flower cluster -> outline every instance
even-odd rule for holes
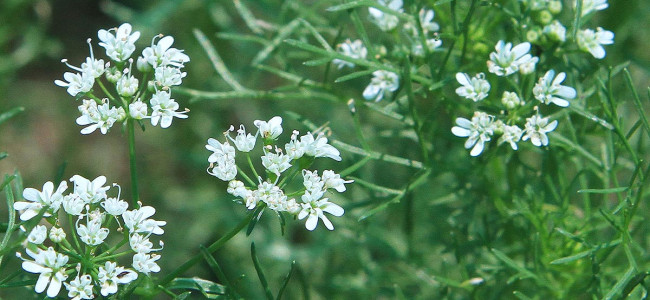
[[[405,21],[401,31],[396,34],[402,34],[409,43],[408,48],[399,48],[393,53],[388,53],[384,45],[364,45],[360,39],[352,42],[349,38],[337,46],[337,52],[344,56],[331,61],[341,69],[346,66],[355,67],[354,59],[366,59],[370,49],[375,49],[372,59],[379,59],[388,67],[405,55],[409,55],[423,60],[430,53],[438,49],[442,45],[442,41],[438,38],[439,25],[433,21],[435,14],[433,10],[422,8],[419,12],[416,20]],[[388,97],[399,88],[400,80],[399,75],[392,71],[379,69],[372,72],[373,78],[363,92],[363,96],[366,100],[377,102]],[[378,0],[377,2],[383,8],[368,7],[370,21],[374,23],[381,31],[392,31],[397,28],[400,23],[399,15],[403,13],[403,0]],[[344,57],[350,57],[349,61]]]
[[[240,125],[236,137],[232,137],[233,126],[224,133],[225,137],[224,143],[210,137],[205,147],[213,153],[207,158],[210,165],[208,173],[228,183],[227,192],[236,197],[250,210],[269,208],[278,213],[287,213],[301,219],[307,219],[305,225],[308,230],[315,230],[319,218],[329,230],[335,229],[325,213],[341,217],[345,211],[338,205],[329,201],[327,195],[328,189],[343,193],[346,189],[345,184],[353,182],[344,180],[332,170],[325,170],[321,172],[306,169],[315,159],[321,157],[330,158],[337,161],[341,160],[339,151],[330,144],[323,133],[315,134],[309,132],[300,136],[299,131],[293,131],[289,142],[285,144],[284,149],[278,146],[278,139],[283,132],[281,117],[276,116],[268,121],[257,120],[253,123],[257,129],[256,134],[247,133],[244,126]],[[261,138],[262,148],[261,164],[264,169],[264,177],[259,175],[252,163],[250,154],[256,145]],[[303,181],[302,188],[296,192],[285,193],[285,188],[298,174],[302,175]],[[236,156],[245,156],[253,176],[247,175],[236,163]],[[238,174],[244,181],[236,180]]]
[[[179,110],[179,105],[171,96],[171,89],[181,84],[186,73],[182,71],[185,63],[189,62],[189,57],[181,50],[171,47],[174,41],[173,37],[158,35],[153,38],[150,46],[145,48],[135,60],[132,56],[136,49],[135,42],[140,38],[140,32],[132,30],[132,26],[126,22],[117,28],[98,30],[99,45],[106,50],[107,60],[97,59],[94,55],[91,39],[87,41],[90,47],[90,56],[78,67],[71,65],[64,58],[63,62],[75,72],[66,72],[63,76],[64,80],[56,80],[54,84],[67,88],[67,92],[78,99],[82,99],[82,103],[78,108],[81,115],[76,121],[79,125],[86,127],[81,130],[81,134],[89,134],[99,129],[103,135],[117,122],[123,122],[129,119],[135,120],[150,119],[152,125],[166,128],[171,125],[173,118],[187,118],[187,110]],[[96,86],[104,94],[97,93]],[[138,70],[141,76],[135,75]]]
[[[119,285],[129,284],[137,279],[142,274],[161,271],[156,262],[161,256],[155,253],[162,249],[162,240],[159,248],[155,248],[150,239],[151,235],[161,235],[165,231],[161,228],[167,222],[151,219],[155,212],[154,207],[144,206],[130,210],[126,201],[120,199],[119,185],[112,184],[119,189],[116,197],[109,196],[111,187],[106,185],[106,177],[100,176],[91,181],[79,175],[74,175],[70,180],[73,185],[72,192],[66,194],[68,182],[63,180],[57,187],[51,182],[46,182],[41,191],[33,188],[24,188],[23,195],[24,201],[15,202],[14,209],[20,211],[20,220],[25,221],[43,217],[44,221],[30,229],[22,228],[26,232],[25,251],[27,257],[18,251],[17,256],[23,260],[22,267],[26,272],[40,274],[34,288],[37,293],[45,292],[49,298],[56,298],[63,285],[67,291],[67,295],[72,299],[92,299],[98,294],[105,296],[117,293]],[[131,268],[119,266],[115,258],[132,254]],[[109,245],[111,230],[123,239],[115,245]],[[115,51],[115,56],[124,55],[123,52]],[[125,249],[121,246],[128,243],[129,247]]]
[[[456,118],[456,125],[451,130],[454,135],[467,138],[465,145],[465,149],[471,149],[470,156],[479,156],[483,151],[487,143],[492,140],[494,135],[500,135],[497,144],[507,143],[514,150],[518,150],[518,142],[530,140],[534,146],[547,146],[549,142],[547,133],[553,131],[557,126],[558,121],[552,121],[540,115],[538,106],[531,102],[526,103],[524,94],[516,82],[522,82],[521,78],[534,72],[539,59],[527,53],[530,48],[530,44],[526,42],[513,46],[500,40],[495,47],[495,51],[490,54],[487,66],[490,72],[500,77],[516,76],[515,80],[508,81],[512,86],[513,90],[504,91],[497,106],[501,111],[503,120],[484,112],[476,111],[471,119],[461,118]],[[532,89],[532,96],[540,102],[547,105],[554,104],[560,107],[569,107],[569,100],[576,98],[576,90],[571,87],[562,85],[567,76],[563,72],[556,74],[555,70],[549,70],[537,82]],[[491,85],[482,72],[472,78],[466,73],[456,73],[456,79],[461,86],[455,90],[459,96],[478,102],[488,98]],[[519,124],[522,116],[529,115],[532,111],[534,115],[527,117],[522,130]]]
[[[529,28],[526,35],[529,42],[541,45],[553,44],[557,46],[562,46],[567,42],[566,27],[555,17],[559,16],[563,9],[562,2],[557,0],[550,1],[530,0],[524,0],[523,3],[530,9],[532,18],[530,24],[521,24],[522,28]],[[590,28],[578,30],[574,41],[579,49],[590,54],[597,59],[602,59],[607,55],[603,46],[613,44],[614,34],[610,31],[597,27],[596,31]],[[606,9],[608,6],[607,0],[581,0],[581,14],[583,18],[588,17],[597,11]],[[577,10],[579,6],[575,5],[573,9]],[[575,12],[569,15],[574,16]],[[577,0],[572,2],[577,4]]]

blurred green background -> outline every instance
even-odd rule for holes
[[[0,162],[0,175],[20,171],[26,187],[39,188],[65,165],[65,179],[77,173],[90,179],[102,175],[122,186],[125,195],[129,195],[129,168],[126,135],[116,126],[106,135],[95,133],[83,137],[76,122],[78,102],[52,83],[69,69],[59,61],[64,57],[77,66],[88,55],[87,38],[94,38],[96,55],[104,50],[96,45],[97,31],[128,22],[142,33],[136,53],[148,45],[153,34],[161,33],[175,37],[174,47],[184,50],[191,58],[183,86],[208,91],[229,91],[228,87],[216,73],[191,31],[196,27],[207,35],[237,79],[246,87],[262,90],[269,90],[287,83],[276,76],[252,67],[250,62],[263,47],[259,44],[218,38],[218,33],[252,34],[235,6],[238,1],[89,1],[1,0],[0,5],[0,112],[22,105],[26,111],[0,127],[0,151],[8,151],[9,157]],[[444,288],[436,275],[460,281],[484,275],[479,272],[487,262],[474,256],[475,243],[467,226],[475,216],[482,216],[484,225],[496,222],[483,212],[482,199],[439,201],[440,197],[469,186],[490,184],[473,175],[476,166],[462,148],[462,142],[451,135],[452,118],[442,113],[440,118],[447,118],[449,127],[438,129],[442,134],[437,146],[454,151],[435,154],[438,158],[458,167],[454,172],[438,177],[414,193],[415,209],[398,204],[362,222],[357,219],[369,209],[363,202],[386,195],[375,195],[356,185],[334,200],[347,208],[344,217],[334,219],[336,231],[328,232],[321,226],[314,232],[307,232],[301,222],[290,222],[285,236],[281,235],[277,219],[270,214],[265,215],[250,238],[240,234],[214,255],[245,297],[258,298],[263,296],[250,259],[250,242],[255,241],[272,288],[277,289],[294,259],[302,271],[291,280],[286,299],[300,298],[305,287],[314,299],[394,298],[397,285],[406,294],[428,299],[444,298],[459,299],[471,298],[472,293],[462,289]],[[347,103],[308,99],[275,101],[247,99],[190,102],[190,97],[174,94],[180,105],[190,109],[189,120],[176,119],[169,129],[148,126],[146,132],[136,132],[141,199],[144,203],[157,208],[156,219],[166,220],[161,266],[163,275],[196,253],[200,244],[209,244],[229,230],[244,216],[245,210],[225,193],[226,184],[206,173],[208,152],[204,146],[209,137],[219,138],[228,126],[242,123],[251,128],[253,120],[284,116],[286,133],[289,129],[308,130],[301,123],[286,116],[284,111],[293,111],[319,125],[328,124],[335,138],[357,146]],[[630,69],[640,91],[646,91],[650,74],[650,2],[644,0],[610,1],[610,8],[594,17],[595,23],[616,33],[615,45],[607,47],[607,66],[630,60]],[[325,27],[352,26],[345,14],[324,12],[327,6],[320,1],[243,1],[260,21],[259,26],[287,23],[299,16]],[[395,137],[401,134],[398,123],[364,110],[360,112],[364,132],[388,154],[417,159],[416,143],[410,140],[395,142]],[[398,188],[415,170],[375,161],[353,175],[370,182]],[[277,51],[292,60],[280,64],[286,71],[305,73],[312,80],[323,80],[322,67],[310,68],[301,64],[309,58],[292,52],[289,46],[280,46]],[[364,77],[341,85],[341,94],[359,99],[368,79]],[[315,167],[343,169],[359,158],[343,152],[343,164],[322,164]],[[10,300],[22,293],[30,294],[26,288],[0,290],[0,296]],[[207,267],[198,265],[188,274],[215,280]],[[416,252],[417,263],[406,261],[408,248]],[[403,232],[405,227],[415,228],[409,242]],[[0,218],[5,219],[7,207],[0,205]],[[307,287],[301,286],[299,276],[306,279]],[[495,246],[517,237],[496,241]],[[455,82],[445,89],[453,92]],[[499,295],[499,290],[485,295]],[[501,284],[488,283],[488,288]]]

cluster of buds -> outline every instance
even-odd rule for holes
[[[339,151],[329,143],[323,132],[316,135],[309,132],[301,136],[298,131],[293,131],[291,138],[284,148],[278,147],[278,139],[283,131],[281,117],[277,116],[268,121],[257,120],[253,123],[258,129],[255,135],[248,133],[242,124],[237,131],[237,136],[233,138],[229,134],[235,130],[233,126],[224,133],[226,139],[223,143],[213,138],[209,139],[206,148],[213,152],[208,159],[209,164],[208,173],[228,183],[227,192],[238,198],[250,210],[268,208],[278,213],[287,213],[301,219],[306,219],[306,228],[311,231],[316,228],[319,218],[330,231],[334,228],[331,222],[324,213],[328,213],[334,216],[340,216],[344,214],[343,208],[329,200],[326,195],[327,191],[345,192],[345,183],[352,183],[351,179],[347,181],[331,170],[325,170],[319,174],[317,170],[307,170],[315,158],[324,157],[340,161],[341,159]],[[250,153],[256,146],[258,137],[263,141],[261,163],[264,169],[264,176],[259,175],[252,162]],[[290,193],[283,191],[298,174],[302,175],[303,181],[301,190]],[[235,157],[244,155],[252,177],[238,167]],[[245,181],[236,180],[238,175]]]
[[[150,46],[145,48],[135,62],[132,55],[136,49],[135,44],[141,33],[133,30],[130,24],[126,23],[116,28],[98,31],[99,45],[106,49],[107,61],[95,58],[92,46],[91,39],[86,40],[90,47],[90,55],[80,67],[72,66],[64,59],[64,63],[76,72],[66,72],[63,77],[65,81],[56,80],[54,84],[67,88],[68,93],[78,99],[82,99],[82,103],[79,107],[80,117],[75,121],[82,126],[87,126],[80,132],[87,135],[98,129],[104,134],[117,122],[123,122],[129,118],[135,120],[150,119],[153,126],[159,125],[164,129],[171,125],[173,118],[187,118],[187,109],[179,111],[179,105],[171,96],[172,88],[181,84],[186,73],[181,70],[190,59],[182,50],[171,47],[174,41],[172,36],[154,35]],[[95,87],[99,87],[102,96]]]
[[[146,276],[152,272],[159,272],[160,268],[156,262],[161,256],[154,252],[161,251],[164,243],[160,242],[157,249],[150,240],[151,235],[163,235],[165,222],[151,219],[155,212],[153,207],[139,205],[138,209],[128,210],[128,203],[120,198],[120,189],[118,185],[113,184],[118,190],[117,197],[109,197],[111,186],[106,186],[106,177],[100,176],[92,181],[75,174],[70,180],[74,187],[71,193],[65,194],[68,188],[68,181],[62,181],[55,190],[54,182],[45,182],[42,191],[32,188],[26,188],[23,192],[24,201],[15,202],[14,208],[20,212],[20,219],[26,224],[34,224],[31,220],[40,219],[37,225],[33,225],[29,228],[21,227],[27,236],[24,246],[27,257],[18,251],[17,256],[23,260],[22,267],[26,272],[40,274],[34,288],[38,294],[46,291],[48,297],[53,298],[58,296],[64,285],[71,299],[92,299],[98,294],[105,296],[117,293],[119,285],[126,285],[136,280],[142,273]],[[131,268],[118,265],[117,258],[131,255]],[[108,237],[113,232],[117,238]],[[117,241],[113,245],[108,244]]]

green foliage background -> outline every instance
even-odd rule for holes
[[[283,237],[276,217],[266,214],[250,237],[240,234],[214,255],[235,289],[242,296],[254,299],[264,297],[249,254],[252,240],[273,291],[277,292],[293,261],[297,266],[285,293],[285,299],[585,299],[629,297],[637,300],[648,293],[646,275],[650,272],[647,198],[648,135],[621,67],[609,81],[608,67],[627,66],[643,107],[648,107],[650,3],[644,0],[610,1],[610,7],[589,21],[616,33],[615,44],[607,47],[607,59],[570,64],[568,80],[591,113],[621,129],[623,137],[576,113],[555,115],[562,121],[557,132],[571,143],[559,142],[552,132],[550,149],[526,147],[517,152],[496,146],[475,159],[463,147],[464,140],[450,134],[455,117],[469,117],[472,111],[455,93],[455,72],[485,72],[484,62],[497,39],[517,40],[511,21],[497,8],[512,1],[477,1],[474,23],[470,23],[466,63],[454,52],[441,79],[442,89],[419,92],[416,107],[423,125],[425,160],[412,126],[384,112],[402,108],[385,100],[378,105],[366,105],[361,95],[370,75],[335,84],[334,79],[351,72],[326,65],[306,66],[303,62],[323,57],[284,42],[289,39],[320,46],[305,24],[311,24],[333,47],[347,37],[358,38],[349,12],[325,10],[343,1],[198,1],[71,1],[13,0],[0,2],[0,113],[21,105],[26,111],[0,126],[0,151],[10,155],[0,162],[0,174],[21,173],[26,187],[38,187],[64,167],[64,179],[78,173],[89,178],[101,175],[122,185],[127,196],[129,188],[128,151],[123,133],[116,127],[107,135],[80,136],[75,103],[64,90],[53,84],[67,69],[59,60],[65,56],[75,65],[87,55],[86,37],[96,38],[97,30],[129,22],[146,37],[161,32],[175,37],[175,47],[185,50],[192,60],[186,68],[185,92],[174,97],[191,110],[189,120],[176,120],[170,129],[151,128],[137,135],[141,199],[157,208],[157,218],[167,221],[161,264],[163,276],[234,226],[244,217],[245,209],[224,192],[226,185],[206,173],[208,151],[203,147],[208,137],[217,137],[230,126],[279,115],[285,119],[285,127],[306,131],[309,125],[330,127],[333,140],[382,154],[425,163],[421,168],[374,158],[348,176],[357,182],[335,201],[345,207],[346,215],[333,221],[337,230],[306,231],[301,222],[290,222]],[[435,10],[445,48],[453,41],[452,3],[461,18],[467,14],[471,1],[430,1],[414,1]],[[198,38],[203,35],[221,57],[234,79],[255,93],[226,93],[233,89],[217,72]],[[394,39],[367,22],[367,8],[355,8],[373,41],[391,44]],[[30,287],[0,288],[0,296],[7,299],[33,294]],[[205,263],[185,274],[220,282]],[[365,158],[342,147],[344,165],[350,166]],[[20,266],[16,258],[0,272],[2,278]],[[441,62],[444,52],[435,52],[433,62]],[[6,220],[6,206],[0,206],[0,220]],[[351,114],[348,99],[354,99],[356,113]],[[472,278],[483,278],[483,284],[471,285]],[[138,50],[150,43],[140,40]]]

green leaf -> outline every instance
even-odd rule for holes
[[[605,296],[603,299],[611,299],[616,295],[622,292],[622,291],[630,280],[631,280],[634,275],[635,271],[634,267],[629,267],[627,271],[612,288]]]
[[[177,278],[171,281],[168,286],[168,289],[173,290],[173,289],[190,290],[196,290],[201,292],[203,296],[209,299],[215,299],[222,295],[226,295],[226,287],[217,283],[196,277],[191,278]]]
[[[186,292],[185,292],[179,295],[174,298],[176,300],[183,300],[188,298],[191,294],[192,293],[188,291]]]
[[[262,34],[263,32],[262,28],[259,26],[257,21],[250,10],[248,8],[243,2],[243,1],[238,0],[234,0],[234,5],[236,9],[242,18],[249,29],[256,34]]]
[[[291,265],[290,270],[286,277],[285,277],[276,297],[276,300],[281,300],[284,290],[285,290],[292,275],[293,274],[296,263],[295,261],[292,261]]]
[[[624,71],[626,81],[628,87],[631,91],[633,95],[633,99],[637,112],[643,123],[646,133],[650,138],[650,124],[648,121],[639,96],[633,82],[630,74],[627,68],[625,68]]]
[[[0,160],[4,159],[4,158],[8,157],[8,153],[6,152],[0,152]]]
[[[214,68],[217,72],[224,80],[226,83],[236,91],[246,90],[234,77],[228,69],[216,50],[212,44],[201,30],[195,28],[193,31],[194,36],[199,42],[202,47],[208,56]]]
[[[525,277],[534,278],[538,281],[538,277],[533,273],[510,258],[504,253],[499,250],[493,248],[489,250],[495,255],[495,257],[503,262],[508,266],[517,271],[521,274],[519,275],[524,275]]]
[[[253,211],[254,216],[253,218],[248,225],[246,233],[246,236],[249,236],[253,230],[256,224],[260,219],[262,216],[263,215],[265,206],[258,206],[254,212]]]
[[[617,193],[626,191],[630,188],[628,187],[616,187],[618,188],[600,189],[586,189],[578,190],[578,193],[585,193],[604,194]]]
[[[276,36],[267,47],[263,48],[253,59],[251,63],[252,65],[256,65],[261,63],[266,60],[273,51],[290,35],[299,27],[300,23],[299,19],[295,19],[289,23],[278,30],[278,34]]]
[[[256,254],[256,251],[254,243],[255,242],[251,243],[251,255],[254,265],[256,272],[265,292],[266,298],[270,300],[274,299],[267,281]]]
[[[4,250],[6,249],[13,232],[15,228],[16,216],[16,211],[17,210],[13,209],[14,205],[14,194],[10,183],[19,175],[15,175],[9,176],[5,175],[4,181],[0,190],[6,188],[5,193],[7,204],[9,218],[6,231],[0,244],[0,250]],[[0,266],[2,266],[2,262],[5,254],[0,254]]]
[[[0,124],[4,123],[5,122],[16,115],[25,110],[23,107],[17,107],[9,110],[0,114]]]
[[[226,293],[238,300],[240,297],[234,290],[232,285],[225,274],[222,270],[217,262],[207,248],[203,246],[200,246],[200,250],[206,262],[213,272],[221,282],[223,282],[226,287]]]
[[[373,73],[376,70],[363,70],[365,71],[361,71],[353,72],[353,73],[342,76],[336,79],[335,82],[338,83],[354,79],[364,76],[366,76]]]
[[[285,233],[286,223],[284,215],[280,212],[276,212],[277,215],[280,223],[281,230],[281,234],[283,237]]]

